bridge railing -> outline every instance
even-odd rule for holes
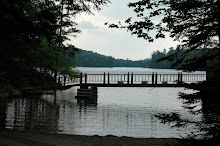
[[[100,83],[107,84],[123,82],[123,84],[138,84],[142,83],[149,84],[159,84],[178,83],[190,83],[204,81],[206,80],[206,74],[184,74],[180,72],[176,74],[159,74],[155,73],[149,74],[135,74],[131,73],[125,74],[111,74],[107,73],[101,74],[81,74],[80,81],[81,85],[83,83]]]
[[[60,83],[65,86],[65,85],[70,84],[75,84],[80,83],[80,78],[75,78],[67,76],[61,76],[61,75],[57,77],[57,83]]]
[[[187,83],[192,83],[197,82],[206,81],[206,74],[183,74],[183,81]]]

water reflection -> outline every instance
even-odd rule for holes
[[[6,115],[7,103],[7,99],[0,98],[0,129],[5,128],[6,120]]]
[[[193,123],[198,130],[198,131],[194,133],[190,133],[186,138],[195,139],[199,139],[201,140],[199,145],[219,145],[220,143],[220,107],[218,100],[219,96],[215,87],[210,88],[210,90],[206,90],[207,86],[204,87],[206,88],[200,88],[202,89],[198,92],[191,94],[180,93],[179,95],[179,99],[181,99],[183,104],[184,109],[185,109],[194,116],[201,115],[201,120],[196,119],[192,118],[188,119],[180,115],[176,112],[174,112],[166,114],[158,114],[157,117],[164,123],[168,123],[172,122],[174,123],[173,127],[182,127],[191,126]]]
[[[22,98],[23,97],[18,98],[14,98],[10,99],[11,101],[7,104],[6,115],[6,123],[5,127],[10,129],[25,130],[49,131],[54,132],[57,130],[57,119],[59,119],[59,114],[57,114],[59,110],[59,107],[55,104],[45,101],[36,96],[32,96],[34,97]]]
[[[100,136],[109,135],[123,136],[140,137],[162,137],[164,138],[185,136],[185,133],[193,131],[192,127],[184,128],[176,128],[170,129],[170,124],[162,124],[154,115],[158,113],[168,113],[171,111],[176,111],[184,117],[201,119],[200,115],[192,117],[182,106],[181,101],[177,99],[178,92],[184,90],[179,88],[152,89],[148,88],[98,88],[99,92],[98,99],[83,100],[83,99],[77,101],[75,97],[77,93],[77,88],[72,88],[65,91],[50,91],[41,96],[32,96],[16,98],[12,98],[8,101],[5,101],[5,104],[1,106],[1,113],[7,113],[0,118],[1,122],[6,123],[0,126],[12,129],[25,130],[32,130],[56,133],[87,135],[102,135]]]

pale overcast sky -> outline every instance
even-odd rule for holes
[[[132,1],[137,1],[135,0],[111,0],[112,3],[102,7],[102,10],[99,12],[94,12],[95,15],[81,14],[76,17],[76,22],[79,23],[78,27],[82,32],[75,38],[71,38],[70,43],[81,49],[85,50],[89,50],[95,52],[105,55],[110,56],[117,58],[136,60],[150,58],[153,51],[167,49],[171,47],[175,47],[179,42],[174,42],[172,38],[167,37],[166,39],[162,39],[156,40],[152,43],[150,43],[144,39],[138,38],[135,36],[131,36],[130,32],[124,29],[115,29],[109,28],[104,24],[105,22],[116,23],[119,21],[123,21],[132,16],[135,17],[135,13],[130,9],[128,8],[127,4]]]

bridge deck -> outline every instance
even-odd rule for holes
[[[84,86],[88,86],[103,87],[188,87],[189,84],[121,84],[123,85],[117,84],[105,84],[93,83],[90,83],[86,84],[78,84],[66,85],[70,87],[84,85]]]
[[[80,74],[80,78],[66,78],[66,76],[63,80],[63,85],[66,86],[78,86],[83,85],[101,87],[187,87],[190,83],[194,83],[204,81],[206,80],[206,74],[184,74],[181,72],[176,73],[178,74],[159,74],[155,73],[149,74],[135,74],[131,73],[125,74],[105,74],[107,73],[99,74]],[[61,82],[60,77],[58,82]]]

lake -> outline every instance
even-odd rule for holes
[[[178,98],[180,92],[187,93],[193,93],[198,91],[188,90],[184,88],[136,88],[132,87],[128,88],[115,88],[111,87],[105,88],[98,88],[98,98],[96,104],[78,104],[75,98],[77,94],[77,86],[63,91],[58,90],[54,91],[45,91],[43,95],[38,95],[15,98],[10,98],[6,101],[2,102],[0,108],[1,117],[0,119],[1,127],[4,127],[8,129],[13,129],[29,131],[38,131],[50,133],[58,133],[82,135],[96,135],[103,136],[107,135],[122,136],[148,138],[179,138],[188,134],[196,131],[194,124],[184,128],[170,128],[174,123],[164,124],[154,115],[165,113],[178,112],[183,118],[198,121],[202,120],[202,114],[192,115],[184,108],[183,100]],[[176,73],[179,71],[167,69],[130,68],[76,68],[85,73],[102,73],[104,72],[124,74],[129,72],[138,73],[150,73],[154,72],[161,73]],[[197,108],[201,108],[202,102],[197,103]],[[206,73],[204,72],[194,72],[197,73]]]

